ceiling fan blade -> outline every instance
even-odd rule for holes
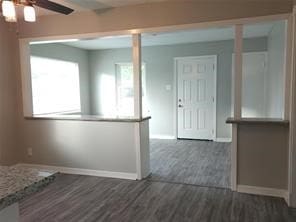
[[[67,15],[72,13],[74,10],[65,6],[59,4],[48,0],[36,0],[36,3],[33,4],[35,5],[42,8],[53,11],[63,14]]]

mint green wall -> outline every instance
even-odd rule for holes
[[[227,41],[209,42],[185,44],[162,46],[155,46],[143,47],[142,52],[143,61],[146,65],[146,79],[147,97],[150,111],[152,118],[150,124],[150,135],[174,136],[174,92],[175,88],[174,77],[174,58],[178,57],[212,55],[217,55],[217,138],[231,138],[231,133],[230,126],[225,124],[225,120],[231,115],[231,90],[232,56],[234,43],[231,39]],[[77,62],[79,63],[80,73],[81,99],[83,114],[96,115],[100,115],[107,106],[107,103],[111,104],[115,102],[115,63],[132,62],[132,48],[101,50],[84,50],[61,44],[45,44],[43,45],[31,45],[31,51],[32,55]],[[267,51],[267,38],[257,38],[244,40],[244,52]],[[111,83],[109,87],[102,81],[103,75]],[[106,87],[109,91],[106,95],[102,92],[102,87]],[[171,91],[166,90],[166,85],[172,85]]]
[[[150,135],[174,135],[173,125],[174,121],[174,83],[174,57],[180,57],[191,56],[214,55],[218,55],[217,82],[217,138],[231,138],[231,127],[225,123],[226,118],[231,116],[231,81],[232,65],[233,41],[227,41],[210,42],[185,44],[162,46],[155,46],[143,47],[142,52],[143,61],[146,65],[146,71],[147,93],[148,101],[152,118],[150,122]],[[100,94],[99,83],[102,74],[113,76],[115,75],[115,63],[126,62],[131,62],[131,49],[111,49],[107,50],[98,50],[89,52],[90,62],[90,73],[92,85],[92,92],[91,101],[93,114],[100,114],[101,111],[99,98],[97,99]],[[244,42],[245,51],[251,52],[254,51],[267,51],[267,38],[257,38],[255,39],[249,39]],[[165,88],[166,85],[172,85],[172,90],[168,92]]]
[[[124,49],[100,50],[93,51],[89,50],[89,65],[91,84],[91,97],[90,95],[91,103],[91,113],[94,115],[103,115],[107,109],[111,106],[116,103],[115,90],[115,79],[116,75],[115,64],[118,63],[132,63],[132,48],[126,48]],[[107,90],[106,96],[103,92],[102,88]]]
[[[277,21],[273,26],[268,38],[268,72],[266,80],[266,89],[267,87],[266,93],[267,105],[267,116],[271,118],[283,118],[284,96],[284,77],[283,72],[284,74],[285,56],[285,37],[286,39],[285,31],[286,27],[285,25],[285,21]]]

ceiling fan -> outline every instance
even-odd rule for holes
[[[16,22],[17,20],[16,10],[16,6],[23,6],[24,8],[24,20],[28,22],[35,22],[36,20],[36,14],[34,6],[35,6],[59,13],[67,15],[73,12],[74,10],[72,9],[57,3],[48,0],[0,0],[0,2],[2,1],[2,13],[5,18],[6,22]]]

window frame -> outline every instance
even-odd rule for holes
[[[81,99],[80,92],[81,94],[80,87],[80,76],[79,67],[79,63],[72,61],[64,60],[53,58],[38,56],[34,55],[30,55],[30,71],[31,69],[30,75],[31,83],[32,101],[32,114],[37,116],[38,115],[56,115],[75,114],[79,114],[82,112]],[[32,79],[33,72],[31,62],[32,58],[45,59],[53,61],[69,63],[75,64],[76,68],[77,66],[78,74],[78,83],[79,97],[78,102],[79,100],[79,107],[81,107],[77,110],[68,110],[56,112],[41,113],[35,114],[34,111],[34,104],[33,85],[33,77]]]
[[[118,62],[116,63],[115,64],[115,73],[116,79],[115,77],[116,84],[115,82],[116,88],[116,109],[119,114],[119,90],[121,79],[120,73],[119,71],[119,67],[122,66],[132,66],[133,68],[133,63],[131,62]],[[147,92],[146,81],[147,83],[146,77],[147,79],[146,71],[146,67],[147,67],[145,62],[142,62],[141,76],[142,84],[142,102],[145,97],[145,99],[147,104]],[[132,78],[134,74],[135,73],[132,73]],[[144,73],[143,71],[144,69]]]

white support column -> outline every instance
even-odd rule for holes
[[[288,201],[288,205],[292,207],[296,207],[296,61],[295,63],[296,57],[296,6],[294,6],[293,13],[292,25],[290,34],[292,38],[292,49],[291,70],[290,93],[290,122],[289,139],[290,137],[289,146],[289,164],[288,187],[289,194]]]
[[[141,63],[141,34],[133,34],[133,60],[134,88],[134,116],[139,119],[142,118],[142,82]]]
[[[141,134],[140,123],[135,123],[135,144],[136,162],[136,166],[137,180],[141,180],[143,178],[142,171],[141,149]]]
[[[243,40],[243,25],[236,25],[235,28],[235,52],[234,77],[233,81],[234,87],[234,118],[241,118],[242,97],[242,66]]]
[[[234,117],[235,119],[239,119],[241,118],[241,114],[242,86],[242,62],[243,40],[243,25],[236,25],[235,28],[235,56],[234,73],[233,77],[232,82],[234,85],[233,90],[234,88],[234,96],[233,94],[234,102]],[[237,189],[237,138],[237,134],[238,128],[237,124],[232,124],[232,134],[231,157],[231,189],[234,191],[238,190]]]

